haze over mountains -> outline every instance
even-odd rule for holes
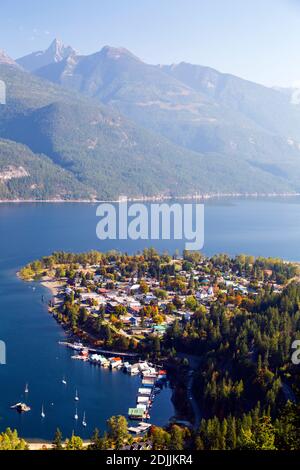
[[[125,193],[129,196],[175,195],[190,195],[196,193],[269,193],[300,192],[300,106],[291,103],[290,94],[280,90],[271,89],[207,67],[183,63],[175,65],[148,65],[124,48],[103,47],[99,52],[86,56],[77,54],[74,49],[55,40],[46,51],[35,52],[14,62],[5,53],[0,53],[0,79],[6,81],[8,105],[0,109],[0,198],[92,198],[109,199]],[[47,184],[46,173],[57,175],[57,184]],[[26,172],[17,172],[20,167]]]

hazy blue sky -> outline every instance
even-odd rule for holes
[[[100,49],[103,45],[124,46],[149,63],[170,63],[184,61],[212,66],[222,71],[232,73],[264,84],[289,86],[296,81],[300,81],[300,0],[0,0],[0,46],[10,55],[15,58],[35,50],[46,48],[54,37],[58,37],[82,53],[90,53]]]

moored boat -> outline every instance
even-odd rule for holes
[[[110,368],[113,369],[120,367],[122,367],[122,359],[119,357],[115,357],[111,358],[109,362],[110,362]]]
[[[28,412],[32,409],[29,406],[24,403],[21,403],[21,402],[11,406],[10,408],[15,410],[20,413]]]

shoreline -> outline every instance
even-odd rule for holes
[[[54,444],[50,441],[41,441],[43,440],[33,441],[28,440],[25,438],[23,438],[27,444],[29,449],[29,451],[50,450],[54,450]],[[87,448],[91,443],[91,441],[83,441],[83,449]],[[62,446],[65,447],[65,443],[62,443]]]
[[[281,197],[282,198],[299,197],[300,193],[297,192],[293,193],[217,193],[197,194],[181,196],[172,196],[168,195],[164,196],[151,196],[129,197],[125,200],[128,202],[152,202],[176,200],[178,201],[183,200],[195,200],[206,201],[204,200],[231,199],[241,198],[248,199],[271,198]],[[1,199],[0,204],[30,204],[34,203],[43,204],[56,204],[71,203],[80,204],[78,203],[87,204],[114,203],[118,203],[122,202],[122,199],[110,200],[111,199],[106,200],[78,199],[72,199],[68,200],[64,199]]]
[[[59,290],[63,285],[63,283],[59,281],[54,280],[49,277],[43,279],[38,283],[49,290],[54,298],[56,298]]]

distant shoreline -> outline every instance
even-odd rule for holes
[[[198,200],[202,201],[214,199],[237,198],[251,199],[260,198],[273,198],[280,197],[282,198],[299,197],[300,193],[210,193],[206,194],[198,194],[182,196],[169,196],[171,195],[163,196],[152,196],[128,197],[127,202],[158,202],[174,200]],[[113,200],[101,200],[79,199],[71,199],[69,200],[63,199],[0,199],[0,204],[20,204],[27,203],[52,204],[75,203],[93,204],[108,203],[118,203],[123,201],[121,199]]]

